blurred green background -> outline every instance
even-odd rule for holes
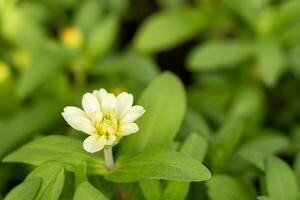
[[[243,129],[243,135],[236,138],[219,138],[216,143],[228,140],[232,142],[226,157],[234,158],[236,154],[251,160],[254,153],[243,149],[242,153],[238,150],[250,141],[263,137],[272,148],[270,153],[277,153],[295,169],[300,181],[300,156],[295,158],[300,148],[300,1],[296,0],[84,0],[0,0],[0,158],[34,138],[50,134],[60,134],[81,137],[67,126],[60,115],[63,107],[67,105],[80,105],[82,93],[103,87],[115,93],[126,91],[133,93],[137,98],[150,81],[165,70],[174,71],[186,85],[188,110],[177,140],[181,141],[192,131],[196,131],[208,138],[214,136],[223,125],[228,123],[228,118],[238,120],[238,116],[247,115],[247,121]],[[8,191],[22,180],[31,168],[27,166],[8,164],[0,164],[0,194],[5,195]],[[217,158],[206,162],[212,171],[238,175],[252,173],[251,169],[243,168],[238,162],[223,163],[223,158]],[[208,151],[213,154],[218,150],[213,149]],[[193,186],[189,195],[193,196]]]

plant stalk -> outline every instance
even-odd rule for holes
[[[105,147],[104,149],[104,153],[105,165],[108,170],[112,170],[114,167],[114,162],[112,150],[112,147]]]

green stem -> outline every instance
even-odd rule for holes
[[[108,170],[112,170],[114,167],[114,161],[112,151],[112,147],[105,147],[104,149],[104,153],[105,165]]]

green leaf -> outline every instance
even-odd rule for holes
[[[147,200],[161,199],[161,194],[162,194],[160,181],[158,180],[154,180],[146,179],[139,182],[139,187],[140,187],[144,197]]]
[[[71,54],[64,49],[58,48],[49,48],[49,47],[43,50],[42,50],[33,57],[31,62],[25,72],[22,74],[17,90],[18,95],[22,98],[26,98],[30,95],[57,72],[57,71],[67,63],[71,57]]]
[[[25,181],[14,188],[8,193],[4,200],[34,200],[42,182],[42,179],[40,178],[37,178],[33,179]]]
[[[245,118],[236,116],[228,119],[219,131],[216,136],[214,141],[213,142],[213,148],[211,152],[212,164],[217,167],[219,167],[223,165],[226,160],[230,158],[241,138],[244,130],[245,124]]]
[[[58,200],[63,188],[64,182],[64,166],[58,163],[48,163],[46,164],[41,166],[37,168],[33,171],[27,176],[26,180],[30,180],[38,178],[42,178],[42,183],[38,193],[35,199],[36,200]]]
[[[135,48],[141,51],[150,53],[169,49],[174,47],[180,44],[193,37],[201,31],[204,25],[204,19],[201,12],[198,9],[186,7],[178,9],[168,10],[156,13],[149,17],[142,25],[134,39],[134,44]]]
[[[102,62],[98,65],[95,66],[91,71],[92,75],[98,75],[103,76],[107,75],[110,76],[114,75],[118,73],[124,73],[124,74],[137,80],[142,82],[147,83],[149,82],[157,76],[158,72],[158,67],[154,60],[144,55],[130,52],[124,54],[112,56]],[[143,76],[140,75],[143,74]]]
[[[82,141],[72,138],[64,136],[47,136],[36,140],[25,145],[11,154],[4,158],[4,162],[20,162],[35,165],[41,165],[47,162],[52,161],[60,162],[64,164],[67,170],[73,171],[80,165],[86,162],[87,172],[91,174],[104,174],[106,170],[104,167],[104,162],[100,154],[90,154],[84,151],[82,145]]]
[[[246,160],[247,160],[252,163],[260,169],[264,171],[265,169],[264,162],[266,158],[277,153],[281,152],[289,147],[290,144],[288,139],[286,137],[279,135],[265,135],[249,141],[242,146],[238,152],[238,154],[244,158]]]
[[[279,200],[296,200],[298,195],[299,190],[298,192],[297,184],[295,176],[293,172],[290,168],[287,163],[286,163],[280,159],[275,157],[271,157],[267,160],[266,165],[266,184],[268,195],[269,196],[274,199]]]
[[[208,180],[211,176],[211,175],[208,169],[198,161],[181,153],[171,151],[162,149],[155,149],[153,150],[146,151],[136,156],[129,158],[124,157],[118,160],[115,169],[108,173],[106,178],[113,181],[120,182],[133,182],[138,181],[144,179],[158,179],[180,181],[186,182],[197,181],[201,181]]]
[[[88,180],[87,179],[86,173],[87,175],[86,168],[86,164],[84,161],[84,163],[74,167],[75,179],[75,186],[77,187],[82,183]]]
[[[262,80],[267,86],[271,87],[275,86],[284,70],[283,59],[284,59],[279,45],[275,40],[269,39],[262,39],[264,40],[259,41],[257,45],[257,58],[258,72]]]
[[[259,200],[274,200],[272,198],[264,196],[261,196],[256,198]]]
[[[138,122],[140,129],[138,133],[124,139],[121,149],[121,153],[135,154],[149,148],[160,147],[169,147],[171,144],[176,134],[180,127],[184,115],[186,102],[184,88],[180,80],[176,76],[168,72],[166,72],[156,78],[144,92],[137,103],[145,108],[146,112],[142,118]]]
[[[7,153],[15,147],[15,146],[20,144],[33,135],[34,132],[42,130],[46,128],[56,120],[61,110],[61,107],[59,103],[53,100],[43,101],[38,103],[32,107],[25,109],[21,111],[15,116],[11,119],[6,121],[2,124],[0,124],[0,133],[2,142],[0,146],[0,159]]]
[[[187,60],[187,64],[190,69],[196,71],[209,71],[227,68],[231,68],[236,67],[239,62],[240,62],[248,56],[249,56],[250,52],[249,46],[240,42],[236,41],[210,41],[197,47],[192,50],[188,56]]]
[[[226,175],[214,175],[206,184],[208,188],[208,196],[209,196],[211,200],[251,200],[255,199],[255,196],[251,190],[249,190],[245,184],[237,179]]]
[[[88,55],[92,57],[93,58],[101,58],[112,46],[116,38],[118,32],[119,26],[119,21],[117,17],[115,16],[109,16],[97,23],[89,36],[87,50]]]
[[[75,14],[74,19],[74,24],[86,33],[89,33],[93,27],[94,27],[97,22],[98,19],[104,11],[102,3],[98,1],[94,0],[90,0],[88,1],[83,1],[81,2],[79,7]]]
[[[194,133],[189,135],[189,136],[181,147],[180,152],[188,156],[191,156],[201,162],[204,160],[206,153],[208,145],[206,140],[197,134]],[[188,193],[190,185],[190,183],[177,182],[173,181],[174,182],[168,182],[168,183],[165,190],[163,194],[163,198],[161,199],[166,199],[166,200],[170,199],[175,200],[184,200],[186,197]]]
[[[87,181],[80,184],[80,185],[77,189],[74,195],[74,196],[73,200],[84,200],[88,199],[95,200],[108,200],[101,192],[94,187],[88,182]]]

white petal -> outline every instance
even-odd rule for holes
[[[100,106],[100,105],[97,99],[94,95],[90,93],[85,93],[82,100],[82,105],[84,110],[89,117],[94,118],[99,118]]]
[[[101,101],[101,106],[102,110],[106,112],[110,112],[114,110],[116,106],[116,97],[112,94],[110,93],[108,94],[104,97],[102,103]]]
[[[121,119],[130,109],[133,103],[133,98],[132,94],[129,94],[125,92],[123,92],[119,94],[116,99],[116,115],[118,119]]]
[[[99,102],[100,106],[101,106],[102,103],[100,102],[102,102],[104,97],[108,94],[106,90],[104,89],[99,89],[101,90],[97,90],[93,91],[93,93],[97,98]]]
[[[69,116],[64,113],[62,113],[62,114],[64,118],[71,127],[79,131],[81,131],[90,135],[96,133],[97,131],[92,124],[92,123],[88,118],[81,116],[77,115],[79,116],[73,115],[74,116]]]
[[[86,117],[86,116],[85,112],[81,109],[77,107],[72,106],[68,106],[64,108],[64,112],[63,112],[65,116],[81,116]]]
[[[99,136],[95,134],[93,135],[92,135],[86,138],[83,143],[83,147],[87,152],[94,153],[103,149],[106,142],[106,140],[105,136],[103,136],[99,137]]]
[[[129,135],[134,133],[138,132],[139,129],[137,124],[135,123],[125,123],[127,124],[122,124],[120,125],[120,129],[118,135],[123,136]]]
[[[122,123],[128,123],[133,122],[143,115],[145,113],[145,109],[141,106],[134,106],[132,107],[131,107],[129,111],[121,120]]]
[[[111,145],[115,142],[116,138],[116,136],[114,135],[108,135],[108,137],[106,141],[106,145]]]

